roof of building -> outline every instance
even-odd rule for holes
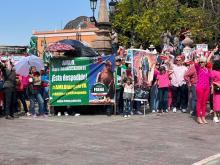
[[[64,30],[69,29],[84,29],[91,28],[95,28],[95,27],[94,23],[90,22],[90,18],[85,16],[79,16],[81,17],[77,17],[76,19],[70,21],[65,25]]]
[[[2,53],[11,53],[22,54],[27,52],[27,50],[28,46],[14,46],[0,45],[0,55],[2,55]]]

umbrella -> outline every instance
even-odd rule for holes
[[[59,43],[54,43],[48,46],[46,49],[47,52],[62,52],[75,50],[72,46],[64,43],[61,43],[57,42]]]
[[[77,40],[62,40],[58,42],[61,43],[70,45],[75,48],[74,55],[74,56],[83,57],[94,57],[99,56],[94,50],[83,43]],[[71,52],[70,53],[66,53],[66,55],[72,55]]]
[[[29,55],[31,56],[28,56],[24,58],[22,58],[19,62],[15,64],[15,69],[17,74],[19,74],[23,76],[27,76],[29,73],[30,68],[31,66],[35,66],[37,70],[38,71],[42,71],[40,70],[44,69],[44,64],[42,59],[34,55]]]

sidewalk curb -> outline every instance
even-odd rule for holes
[[[200,161],[193,164],[191,165],[203,165],[218,158],[220,158],[220,153],[215,155],[214,155],[204,159]]]

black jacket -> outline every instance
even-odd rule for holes
[[[8,68],[4,67],[1,68],[1,69],[3,76],[4,82],[5,80],[3,87],[4,88],[12,88],[16,89],[16,73],[14,69],[9,70]]]

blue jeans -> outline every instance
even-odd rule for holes
[[[158,98],[158,87],[155,85],[154,84],[151,88],[150,93],[150,104],[151,112],[153,110],[157,110],[158,108],[159,101]]]
[[[123,110],[123,88],[119,88],[121,89],[116,89],[116,110],[117,114],[121,114]]]
[[[37,100],[39,107],[39,114],[41,115],[45,114],[44,109],[44,101],[41,94],[40,95],[40,91],[39,91],[35,94],[31,94],[29,98],[30,100],[30,112],[34,115],[36,114],[35,109],[35,100]]]
[[[44,87],[43,90],[43,94],[42,94],[44,101],[44,113],[48,114],[48,108],[49,94],[49,87]]]
[[[191,97],[192,105],[192,109],[193,115],[196,115],[196,105],[197,101],[196,90],[196,86],[194,85],[191,86],[192,98]]]
[[[131,115],[132,105],[132,101],[128,99],[124,99],[124,104],[123,115]]]
[[[164,87],[166,88],[158,88],[158,92],[159,104],[159,108],[157,109],[162,110],[166,110],[168,107],[168,87]]]

